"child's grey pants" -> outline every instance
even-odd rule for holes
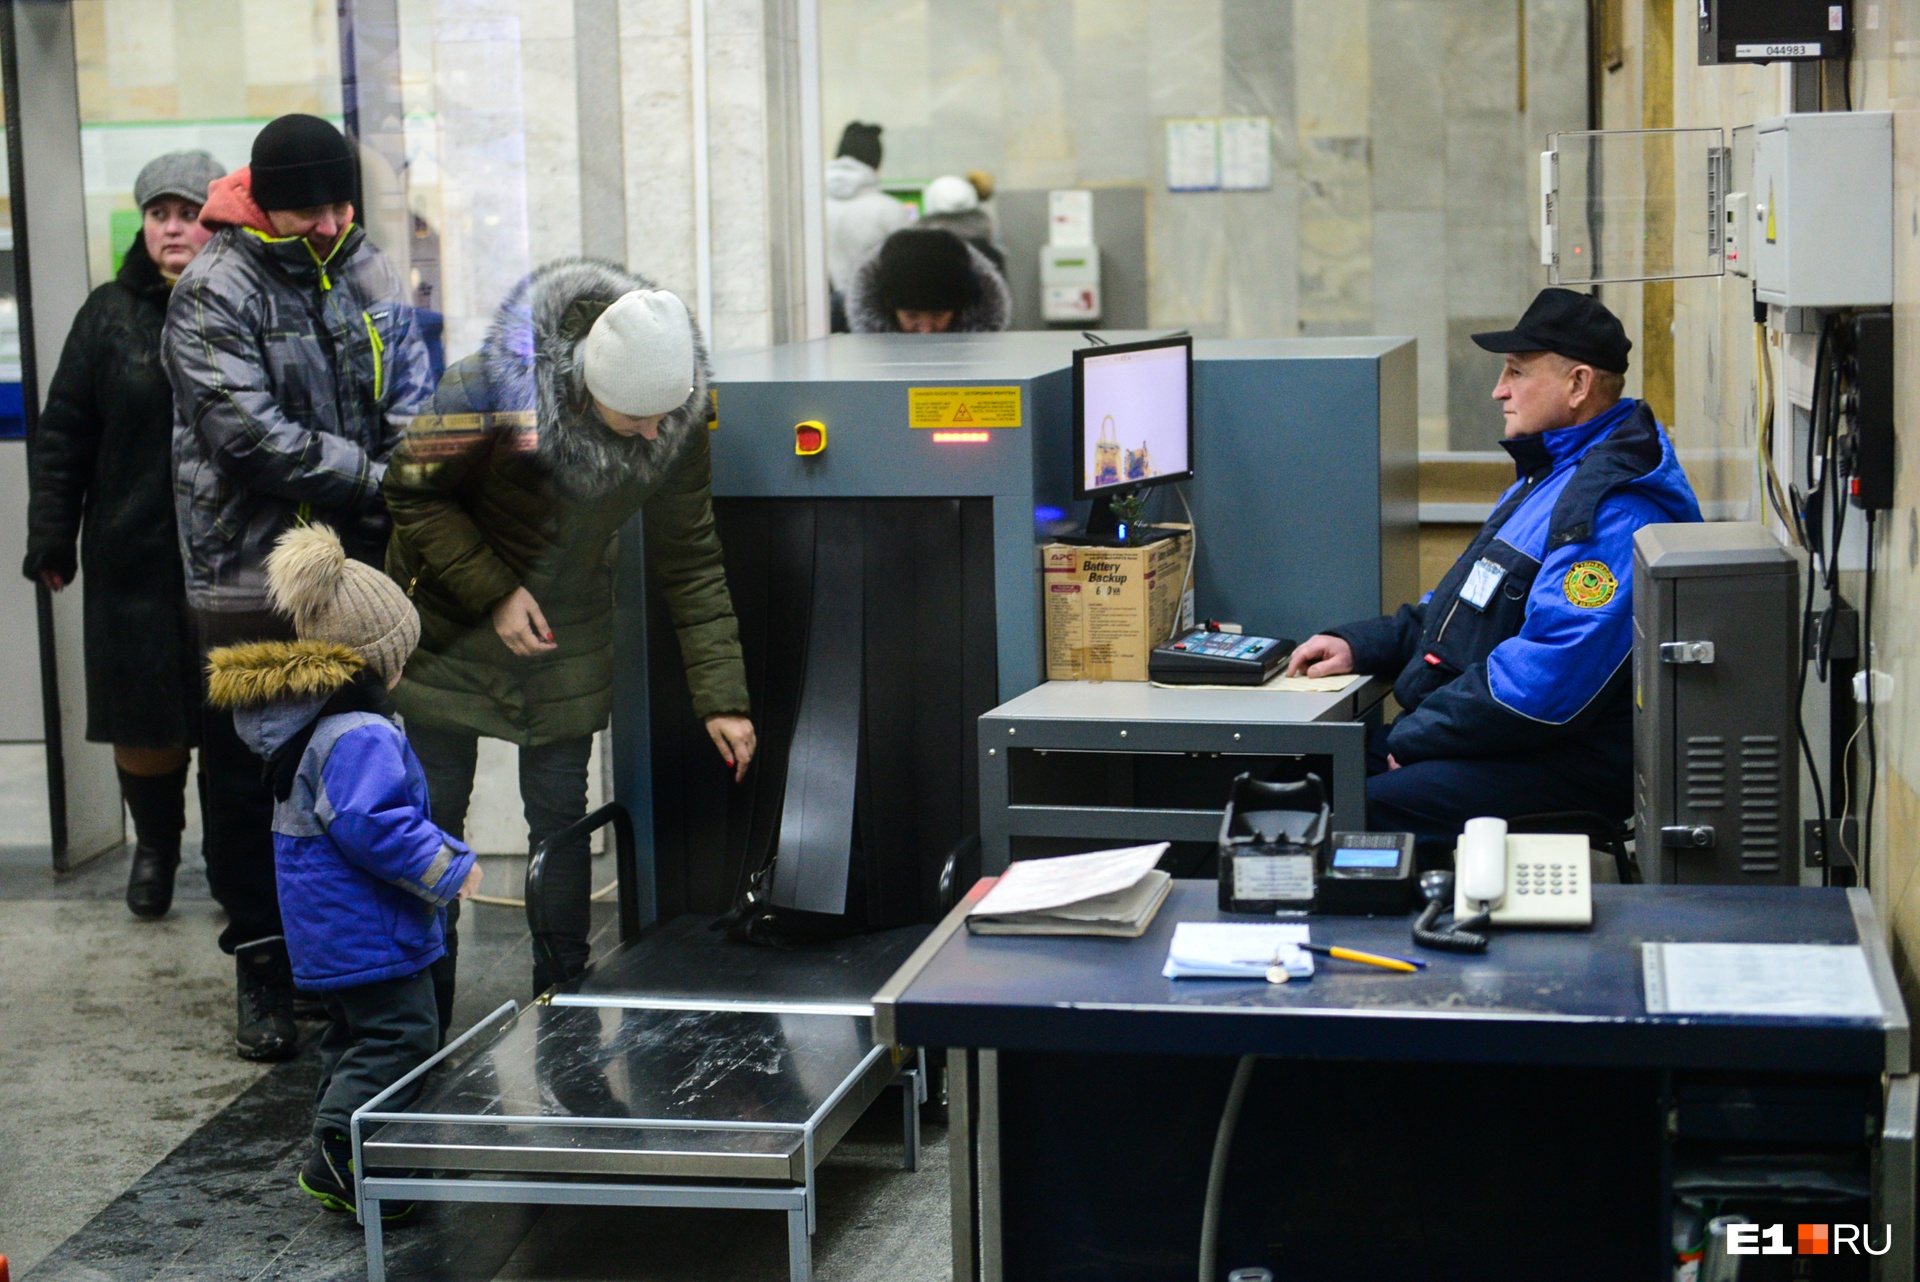
[[[348,1135],[352,1113],[436,1052],[441,1038],[431,971],[424,969],[410,976],[321,993],[330,1022],[319,1043],[322,1059],[314,1132],[316,1138],[331,1134]],[[416,1082],[383,1104],[383,1110],[399,1110],[412,1101],[420,1086]]]

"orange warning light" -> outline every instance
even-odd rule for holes
[[[987,431],[934,431],[931,435],[934,443],[985,443],[991,440],[992,434]]]
[[[824,423],[817,421],[805,421],[795,425],[794,432],[795,443],[794,448],[797,456],[813,456],[823,452],[827,444],[827,429]]]

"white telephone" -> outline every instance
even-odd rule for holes
[[[1591,927],[1592,915],[1589,839],[1579,834],[1509,834],[1504,819],[1476,818],[1468,821],[1456,848],[1455,919],[1459,921],[1482,912],[1489,912],[1488,924],[1498,927]]]

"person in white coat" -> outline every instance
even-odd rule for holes
[[[890,235],[914,221],[914,209],[880,191],[878,171],[882,160],[881,126],[854,121],[845,126],[836,156],[826,169],[827,215],[827,249],[829,280],[835,299],[837,316],[844,317],[842,302],[858,268]],[[844,331],[845,323],[836,323],[834,329]]]

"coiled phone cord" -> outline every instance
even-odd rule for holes
[[[1439,918],[1451,909],[1453,900],[1453,873],[1437,870],[1421,874],[1420,886],[1427,902],[1411,931],[1415,945],[1433,950],[1463,953],[1480,953],[1488,949],[1488,936],[1475,932],[1489,922],[1490,914],[1483,912],[1449,923],[1444,929],[1438,926]]]

